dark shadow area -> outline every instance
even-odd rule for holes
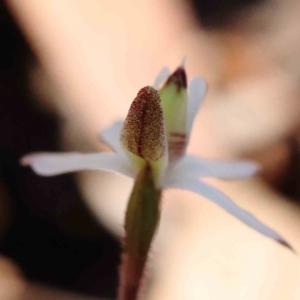
[[[37,109],[34,103],[33,94],[28,87],[28,77],[30,69],[33,65],[38,63],[15,23],[2,3],[0,7],[0,33],[1,39],[0,60],[0,175],[2,194],[0,199],[3,218],[0,222],[2,231],[0,237],[1,253],[13,259],[22,269],[27,278],[91,295],[106,297],[114,297],[117,285],[117,272],[119,256],[119,244],[99,225],[85,206],[71,174],[49,178],[43,178],[36,175],[27,168],[21,168],[18,161],[21,156],[27,153],[35,151],[61,151],[57,145],[58,125],[56,117]]]
[[[195,9],[195,12],[201,25],[208,29],[220,28],[230,26],[235,20],[236,16],[240,15],[244,11],[250,8],[255,7],[266,2],[266,0],[191,0],[192,3]]]

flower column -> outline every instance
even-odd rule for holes
[[[135,166],[138,172],[128,204],[125,220],[125,236],[123,245],[122,262],[120,270],[120,285],[118,293],[118,300],[132,300],[137,299],[146,262],[152,240],[159,222],[160,210],[161,189],[158,185],[161,176],[167,164],[168,156],[164,123],[163,113],[160,102],[160,98],[156,90],[149,86],[140,90],[135,100],[133,101],[121,132],[121,142],[125,151]]]

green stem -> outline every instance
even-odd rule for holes
[[[120,269],[120,286],[118,292],[118,300],[133,300],[137,299],[150,247],[158,225],[160,216],[160,208],[161,190],[155,187],[152,170],[149,164],[146,164],[137,177],[130,197],[126,213],[125,224],[125,236],[123,245],[122,262]]]

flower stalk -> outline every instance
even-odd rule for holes
[[[120,269],[120,284],[118,292],[118,300],[133,300],[138,299],[138,295],[142,281],[146,263],[151,244],[159,222],[160,216],[160,209],[161,189],[156,188],[152,169],[150,164],[146,163],[144,167],[137,176],[133,188],[128,204],[125,219],[125,236],[123,245],[122,262]]]

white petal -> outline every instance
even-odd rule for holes
[[[117,155],[109,153],[93,153],[89,154],[75,153],[34,153],[23,157],[20,163],[24,166],[29,166],[38,174],[44,176],[50,176],[82,170],[105,170],[119,173],[132,178],[135,178],[135,172],[127,161],[121,157]]]
[[[156,78],[153,85],[152,85],[154,89],[158,90],[159,86],[169,77],[170,73],[170,69],[168,67],[164,67],[159,73]]]
[[[217,161],[202,159],[198,157],[190,155],[186,155],[186,156],[170,169],[166,177],[168,182],[172,183],[172,181],[176,180],[182,177],[191,179],[192,180],[198,179],[200,177],[215,177],[225,179],[233,179],[244,178],[249,177],[255,175],[259,171],[259,167],[256,163],[248,161]]]
[[[180,64],[181,68],[185,69],[186,61],[187,57],[185,56],[182,58],[181,65]]]
[[[207,89],[207,85],[205,80],[201,77],[194,77],[189,84],[188,93],[188,99],[187,120],[187,133],[189,137],[191,130],[194,120],[195,117],[205,97]]]
[[[213,202],[218,205],[244,223],[262,234],[277,241],[286,246],[292,249],[291,247],[282,237],[269,227],[265,225],[257,219],[251,214],[243,209],[239,207],[220,191],[205,183],[199,181],[182,179],[174,182],[166,188],[177,188],[191,191],[207,198]]]
[[[121,121],[116,121],[114,124],[100,132],[99,135],[100,140],[102,141],[115,151],[117,153],[123,153],[123,149],[120,142],[120,134],[124,123],[123,119],[122,121],[120,120]]]

